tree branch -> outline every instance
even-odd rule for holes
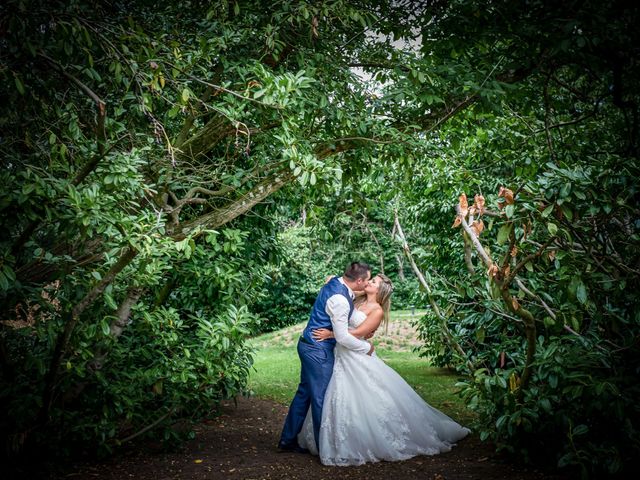
[[[58,337],[56,344],[45,379],[45,385],[42,398],[43,402],[38,417],[39,422],[45,423],[52,404],[54,387],[58,376],[58,371],[74,329],[78,322],[81,314],[85,311],[116,277],[137,255],[139,251],[130,246],[125,249],[118,260],[96,285],[75,305],[71,312],[68,313],[63,331]]]
[[[446,318],[442,313],[438,305],[433,297],[431,288],[420,270],[414,260],[409,246],[407,242],[400,224],[396,210],[394,213],[394,228],[398,237],[401,241],[403,250],[410,264],[420,283],[426,289],[429,301],[436,316],[440,320],[444,338],[447,343],[458,352],[458,353],[466,362],[467,366],[471,372],[475,371],[475,366],[468,358],[465,352],[456,340],[448,327]]]
[[[139,431],[121,440],[118,440],[117,443],[119,445],[128,442],[154,428],[164,420],[173,414],[176,410],[175,408],[171,408],[170,410],[160,417],[155,421],[149,425],[143,428]]]
[[[523,258],[510,273],[505,279],[504,284],[508,286],[513,280],[519,271],[528,263],[532,261],[541,256],[549,245],[554,241],[556,237],[552,236],[543,244],[540,247],[537,251]]]
[[[64,69],[62,65],[45,54],[41,52],[37,54],[43,58],[64,76],[70,80],[96,104],[98,112],[96,126],[96,131],[98,142],[99,153],[104,154],[106,138],[105,126],[106,112],[106,103],[94,92],[85,84],[76,77]]]

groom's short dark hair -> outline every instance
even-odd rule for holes
[[[370,268],[368,264],[361,262],[353,262],[347,266],[344,272],[343,276],[351,281],[355,281],[359,279],[367,278]]]

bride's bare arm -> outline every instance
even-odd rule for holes
[[[380,325],[383,315],[382,309],[380,308],[370,313],[364,321],[356,329],[349,329],[349,333],[356,337],[365,337],[370,338]],[[328,329],[320,328],[322,329],[316,329],[312,331],[312,335],[316,340],[321,341],[334,337],[333,332]]]
[[[349,331],[353,336],[360,337],[365,337],[371,334],[376,331],[382,321],[383,315],[382,308],[378,308],[367,315],[367,318],[356,328]]]

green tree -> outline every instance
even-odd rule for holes
[[[282,2],[275,7],[251,2],[195,2],[164,6],[142,1],[95,5],[91,2],[9,2],[2,7],[3,79],[1,90],[3,132],[2,207],[2,312],[5,319],[1,338],[3,427],[10,450],[22,450],[25,440],[35,446],[62,434],[69,444],[90,440],[108,447],[156,425],[169,425],[178,416],[192,416],[194,409],[166,392],[167,375],[186,393],[210,380],[210,369],[196,366],[238,363],[235,379],[230,365],[222,373],[231,383],[196,390],[200,412],[209,401],[240,390],[250,362],[238,335],[255,328],[257,319],[242,307],[250,303],[250,289],[262,283],[261,269],[272,250],[268,237],[272,228],[253,218],[241,219],[251,208],[270,209],[259,204],[286,186],[292,195],[302,187],[339,182],[342,171],[367,162],[381,134],[400,135],[387,121],[369,116],[371,104],[365,88],[351,70],[350,63],[369,42],[364,30],[393,7],[382,1],[376,8],[347,2]],[[126,407],[102,408],[100,391],[107,384],[126,398]],[[205,349],[202,357],[191,352],[204,331],[220,338],[221,350]],[[84,427],[60,427],[81,416],[89,419]],[[147,392],[150,384],[155,395],[144,401],[135,392]],[[166,335],[157,333],[163,324],[178,331]],[[343,151],[359,151],[346,159]]]

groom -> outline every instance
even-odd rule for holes
[[[334,360],[334,348],[336,342],[348,349],[370,355],[374,349],[372,345],[351,335],[348,331],[348,321],[354,309],[354,292],[363,291],[371,276],[370,267],[365,263],[353,262],[346,268],[342,277],[334,277],[323,286],[314,303],[309,320],[297,345],[297,349],[301,364],[301,376],[299,386],[290,406],[285,422],[278,447],[282,451],[305,453],[308,451],[298,445],[297,436],[301,430],[310,405],[311,407],[315,441],[319,451],[319,433],[325,392],[332,376]],[[312,331],[319,328],[333,329],[335,339],[318,342],[312,337]]]

